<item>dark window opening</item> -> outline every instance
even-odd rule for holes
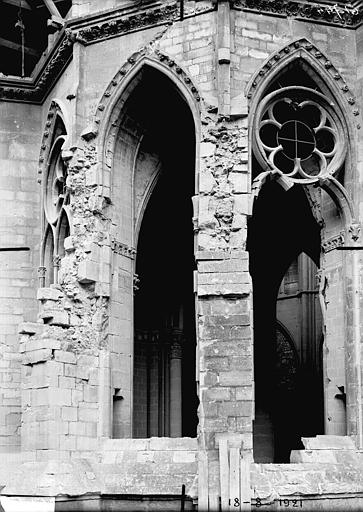
[[[161,167],[156,185],[147,204],[141,224],[137,246],[136,272],[138,283],[134,298],[134,387],[133,436],[140,438],[155,436],[176,437],[184,436],[195,437],[197,429],[197,408],[198,404],[195,375],[196,358],[195,305],[193,286],[193,271],[195,267],[192,198],[194,191],[195,144],[194,125],[191,114],[184,101],[168,81],[152,70],[146,69],[142,81],[142,87],[138,87],[130,101],[129,115],[136,119],[146,132],[143,148],[160,157]],[[154,92],[153,102],[145,91]]]
[[[313,216],[302,186],[296,185],[286,192],[276,182],[269,182],[263,186],[255,203],[253,215],[249,223],[248,248],[250,255],[250,271],[253,282],[254,308],[254,355],[256,416],[254,423],[254,454],[256,462],[289,462],[291,450],[302,449],[301,437],[323,433],[322,373],[320,358],[321,316],[316,286],[312,284],[320,256],[320,229]],[[287,324],[291,321],[296,328],[296,339],[292,339],[277,321]],[[296,317],[296,323],[292,322],[292,317]]]

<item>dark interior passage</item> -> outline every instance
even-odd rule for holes
[[[134,437],[165,436],[175,437],[184,436],[196,437],[197,421],[197,400],[195,374],[195,305],[193,288],[194,246],[192,199],[194,192],[194,173],[195,149],[194,126],[190,112],[185,103],[165,78],[159,77],[152,85],[152,79],[157,79],[150,69],[143,78],[150,83],[150,88],[135,92],[137,99],[134,104],[135,113],[144,124],[147,135],[150,152],[159,156],[161,167],[157,182],[145,209],[138,238],[136,272],[139,280],[134,299],[135,346],[134,353]],[[152,87],[156,94],[152,103],[144,93]],[[172,124],[169,112],[173,112]]]
[[[248,247],[250,254],[250,270],[253,280],[254,302],[254,353],[256,416],[254,428],[254,444],[255,460],[263,462],[288,462],[291,450],[302,448],[301,437],[322,433],[322,414],[323,408],[321,388],[322,383],[320,358],[321,330],[314,319],[318,299],[312,282],[306,283],[302,277],[306,273],[302,265],[296,267],[298,286],[294,295],[297,301],[291,305],[289,314],[295,313],[298,318],[299,330],[298,340],[289,339],[287,332],[277,324],[276,306],[282,282],[294,261],[311,261],[311,276],[319,264],[320,250],[320,229],[312,214],[303,188],[295,184],[288,192],[272,181],[264,185],[255,204],[253,215],[249,224]],[[309,308],[315,309],[309,316]],[[294,344],[298,341],[299,351]]]

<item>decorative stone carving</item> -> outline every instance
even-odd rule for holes
[[[270,13],[290,17],[321,21],[334,25],[345,26],[357,26],[362,19],[362,9],[347,5],[343,7],[337,4],[332,5],[312,4],[308,4],[304,2],[276,0],[236,0],[233,5],[234,9],[250,10],[259,12]]]
[[[181,359],[182,357],[182,331],[178,329],[173,329],[171,333],[170,355],[170,359]]]
[[[101,23],[92,26],[78,31],[76,35],[76,40],[84,45],[89,44],[123,34],[142,29],[149,26],[153,26],[162,24],[171,23],[178,20],[179,12],[177,2],[154,8],[148,8],[139,12],[130,15],[126,17],[122,17]]]
[[[125,244],[113,239],[111,242],[111,250],[117,254],[127,257],[131,259],[135,259],[137,250]]]
[[[361,232],[361,228],[360,224],[356,223],[354,223],[350,225],[348,229],[350,235],[353,241],[355,242],[358,240],[359,240]]]
[[[0,79],[0,100],[12,101],[42,104],[47,94],[53,85],[56,79],[62,71],[72,56],[72,48],[76,37],[70,29],[66,29],[59,43],[54,49],[45,65],[33,79],[20,79],[16,80],[12,79],[10,84],[8,79]]]
[[[323,253],[327,253],[335,249],[344,245],[345,240],[345,236],[344,231],[341,231],[341,232],[334,236],[329,238],[329,239],[323,241],[322,243]]]
[[[250,99],[254,96],[261,85],[266,82],[267,77],[275,72],[277,66],[281,67],[287,59],[291,60],[291,56],[295,53],[299,57],[304,58],[305,55],[316,60],[318,66],[322,68],[323,77],[327,72],[333,80],[337,82],[340,89],[344,94],[344,97],[350,107],[355,106],[355,99],[347,84],[337,69],[328,58],[323,55],[317,47],[305,38],[301,38],[288,44],[288,45],[272,54],[265,62],[262,66],[252,77],[247,87],[246,95]],[[354,116],[359,115],[359,110],[351,108]]]
[[[256,111],[254,132],[256,157],[263,168],[268,168],[279,173],[292,182],[307,184],[317,182],[322,177],[330,176],[339,171],[344,161],[347,149],[345,144],[346,130],[341,118],[324,95],[314,90],[304,87],[293,86],[280,89],[269,94],[260,102]]]

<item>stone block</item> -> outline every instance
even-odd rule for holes
[[[42,349],[60,349],[60,341],[58,340],[47,338],[35,338],[30,337],[26,342],[21,344],[20,352],[29,352]]]
[[[41,334],[43,333],[45,328],[44,324],[40,323],[28,322],[24,322],[19,325],[19,334],[26,334],[30,335]]]
[[[98,409],[87,408],[85,407],[80,407],[78,413],[78,415],[79,421],[84,422],[96,422],[98,418]]]
[[[200,145],[200,156],[203,157],[208,157],[214,155],[216,146],[215,145],[215,144],[208,142],[202,142]]]
[[[233,184],[233,192],[239,194],[243,194],[248,192],[248,174],[246,173],[235,172],[231,172],[228,177],[229,181]]]
[[[221,283],[217,284],[206,284],[198,285],[198,296],[202,297],[205,296],[228,296],[239,297],[250,294],[251,288],[251,284],[249,283],[232,284],[226,283]]]
[[[47,300],[54,301],[58,301],[62,296],[63,298],[63,293],[59,290],[55,288],[47,287],[43,287],[45,288],[39,288],[37,292],[37,299],[41,301],[45,301]]]
[[[75,367],[76,377],[83,380],[88,380],[90,375],[90,368],[87,366],[80,365],[79,360],[78,363]]]
[[[247,386],[243,387],[240,387],[235,389],[235,390],[236,395],[235,396],[237,401],[246,400],[250,400],[251,402],[254,398],[253,386]],[[252,364],[252,359],[251,361],[251,366]]]
[[[55,361],[57,361],[72,364],[76,364],[77,361],[76,356],[74,353],[68,351],[56,350],[54,352],[54,357]]]
[[[240,416],[247,417],[252,415],[253,401],[242,401],[224,402],[218,404],[218,413],[223,416]]]
[[[59,387],[62,389],[74,389],[75,387],[75,379],[74,377],[60,376],[58,381],[59,383]]]
[[[247,194],[239,194],[241,195],[236,195],[234,198],[234,214],[236,214],[251,215],[252,211],[251,204],[251,200],[249,195]]]
[[[306,450],[324,450],[328,449],[333,450],[355,450],[356,448],[354,442],[352,438],[347,436],[321,435],[317,435],[316,437],[307,438],[303,437],[302,442]]]
[[[29,352],[25,352],[22,362],[23,365],[28,365],[38,363],[42,361],[47,361],[51,359],[53,355],[52,350],[50,349],[42,349],[38,350],[34,350]]]
[[[217,432],[215,436],[215,449],[219,449],[219,445],[220,441],[225,440],[227,440],[229,448],[233,447],[240,448],[243,446],[244,435],[240,433],[229,432],[225,432],[221,433]]]
[[[232,370],[234,371],[220,372],[219,375],[219,384],[222,386],[232,386],[239,387],[248,385],[252,385],[253,379],[252,371],[242,371]]]
[[[194,452],[188,451],[175,451],[173,455],[173,463],[181,464],[179,463],[190,464],[195,463],[197,458],[197,453],[195,450]]]
[[[98,400],[98,386],[94,386],[86,385],[84,387],[84,401],[87,402],[97,402]]]
[[[149,439],[107,439],[103,442],[102,449],[104,451],[110,451],[115,452],[124,451],[129,449],[136,450],[145,451],[149,450]]]
[[[67,311],[58,310],[52,309],[54,310],[47,310],[43,312],[39,315],[41,319],[47,320],[48,325],[52,325],[64,327],[69,327],[70,323],[69,319],[69,315]]]
[[[79,436],[76,438],[77,450],[87,450],[94,451],[98,449],[98,439],[96,438]]]
[[[56,405],[63,406],[71,406],[72,404],[72,400],[71,389],[67,389],[51,388],[51,386],[48,390],[48,404],[52,404],[52,406],[58,406]]]
[[[231,397],[229,388],[217,387],[213,387],[215,388],[207,389],[202,391],[202,400],[211,401],[221,401],[230,400]]]
[[[67,377],[78,377],[77,372],[77,365],[65,363],[64,366],[64,376]]]
[[[99,276],[99,265],[97,262],[89,260],[90,259],[85,259],[80,262],[78,269],[78,281],[82,284],[88,284],[97,281]]]
[[[219,260],[214,260],[210,261],[204,260],[198,262],[198,272],[203,273],[225,273],[229,272],[231,273],[248,271],[248,259],[226,259],[221,261]]]
[[[182,450],[197,450],[197,439],[195,438],[181,437],[183,438],[157,438],[153,437],[149,439],[149,450],[175,450],[177,451]]]
[[[61,408],[61,411],[62,419],[66,421],[77,421],[78,419],[78,408],[76,407],[69,406],[65,406]]]
[[[216,185],[216,181],[213,176],[211,172],[208,170],[200,173],[199,186],[199,192],[202,194],[207,194],[211,193],[213,189]]]

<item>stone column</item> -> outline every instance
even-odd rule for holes
[[[172,337],[172,341],[170,349],[170,437],[182,437],[182,355],[181,332],[177,330],[173,330]]]

